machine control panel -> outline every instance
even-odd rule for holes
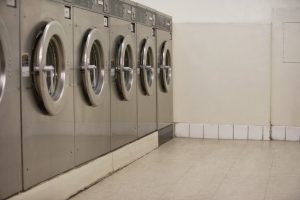
[[[127,2],[124,2],[120,0],[111,0],[111,14],[114,16],[127,20],[131,21],[135,21],[136,17],[136,8],[132,5]]]
[[[172,18],[168,16],[161,14],[156,14],[156,27],[159,28],[172,32]]]
[[[73,5],[76,6],[82,7],[98,13],[109,13],[109,0],[73,0]]]
[[[138,4],[136,11],[137,9],[136,14],[137,15],[136,20],[137,22],[147,26],[151,27],[155,26],[155,22],[156,18],[155,12],[146,8],[147,7],[139,6]]]

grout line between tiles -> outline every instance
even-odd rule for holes
[[[245,145],[242,150],[243,151],[240,151],[236,157],[237,159],[234,161],[233,162],[227,170],[224,176],[218,185],[211,198],[209,198],[209,200],[213,200],[216,196],[216,195],[222,186],[224,182],[227,178],[229,173],[232,169],[237,162],[238,164],[238,162],[242,157],[238,155],[240,155],[245,151],[246,147],[246,145]]]
[[[181,174],[183,175],[181,175],[174,181],[173,185],[177,184],[192,168],[192,165],[190,165],[187,170],[186,170]],[[164,200],[163,196],[164,198],[164,196],[168,191],[168,189],[172,187],[171,185],[167,187],[164,192],[163,191],[159,197],[159,200]]]
[[[269,188],[271,177],[271,173],[274,166],[274,156],[272,156],[276,154],[271,153],[272,157],[271,155],[272,159],[272,162],[269,170],[268,171],[269,174],[265,190],[264,195],[264,199],[262,200],[266,200],[267,196],[267,193]],[[273,151],[272,148],[271,151]]]

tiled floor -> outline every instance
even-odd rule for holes
[[[139,160],[102,181],[96,185],[74,197],[73,200],[187,200],[300,200],[300,144],[297,142],[276,142],[219,140],[176,139],[166,144]]]

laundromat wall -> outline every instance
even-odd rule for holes
[[[275,66],[276,59],[281,59],[282,54],[275,54],[273,49],[274,45],[272,34],[276,33],[274,28],[278,9],[286,10],[285,13],[293,13],[290,17],[299,15],[299,11],[294,10],[300,7],[300,1],[290,0],[269,0],[265,1],[231,0],[227,1],[217,0],[195,0],[177,1],[167,0],[162,2],[158,0],[149,1],[145,0],[137,0],[150,6],[164,10],[173,16],[174,28],[174,66],[175,70],[174,85],[174,118],[175,122],[190,124],[192,130],[192,124],[221,124],[236,125],[281,126],[300,127],[300,92],[299,88],[300,82],[298,77],[300,68],[299,60],[280,67]],[[299,41],[295,36],[293,44],[299,44],[291,50],[296,54],[300,52]],[[293,30],[299,34],[300,23],[295,23]],[[295,21],[287,18],[284,22]]]

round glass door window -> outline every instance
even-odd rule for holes
[[[144,91],[146,95],[151,96],[153,93],[154,88],[153,84],[154,78],[154,58],[152,49],[149,45],[149,44],[148,40],[145,40],[144,43],[141,53],[141,64],[140,68],[141,70],[141,83]]]
[[[133,79],[132,75],[131,71],[132,73],[132,52],[130,46],[127,46],[125,52],[124,61],[124,65],[123,69],[124,71],[125,81],[126,89],[127,91],[131,89],[132,85],[132,79]]]
[[[171,87],[172,75],[172,60],[171,56],[170,49],[168,42],[164,42],[164,43],[161,50],[161,81],[164,91],[167,92],[169,91]]]
[[[57,37],[53,37],[50,41],[47,49],[46,58],[46,65],[44,71],[45,69],[46,74],[47,86],[49,95],[55,100],[55,93],[58,82],[58,77],[61,66],[61,59],[64,59],[60,56],[63,55],[59,52],[60,50],[60,42],[58,38]]]
[[[117,53],[116,54],[116,78],[118,89],[122,98],[122,99],[127,101],[131,99],[132,95],[133,88],[134,74],[134,68],[135,58],[132,50],[133,42],[130,36],[126,36],[121,38],[119,43],[116,48]]]
[[[101,43],[104,39],[101,33],[98,29],[93,29],[89,31],[86,40],[85,38],[85,43],[83,51],[82,61],[83,79],[84,89],[87,95],[92,106],[99,106],[103,101],[103,94],[105,73],[105,69],[104,65],[105,61],[103,49]]]
[[[63,27],[59,23],[55,21],[50,21],[44,28],[40,36],[37,41],[33,57],[33,66],[34,74],[33,72],[34,84],[37,92],[42,102],[47,113],[51,115],[56,115],[63,109],[65,101],[65,95],[67,87],[66,75],[66,71],[67,57],[65,50],[65,41],[66,39]]]

